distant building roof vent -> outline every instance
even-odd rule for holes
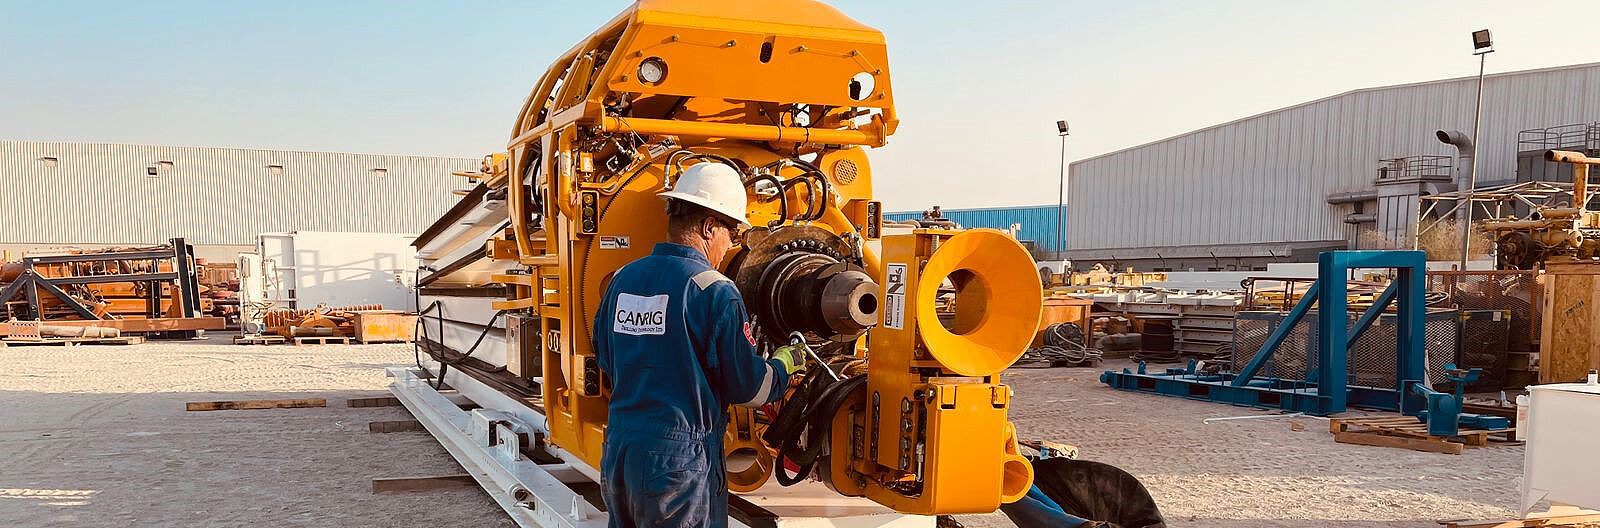
[[[266,166],[271,174],[276,175],[282,174],[284,170],[284,166],[280,164],[270,164]]]
[[[374,168],[369,171],[373,176],[381,178],[386,176],[389,170],[385,168]]]
[[[56,167],[58,163],[57,157],[47,156],[36,158],[43,163],[45,167],[50,168]]]

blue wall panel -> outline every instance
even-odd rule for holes
[[[942,210],[944,217],[968,228],[988,228],[1005,229],[1019,223],[1021,228],[1017,235],[1017,239],[1046,251],[1054,251],[1056,243],[1057,225],[1057,205],[1046,205]],[[895,221],[902,221],[922,218],[922,210],[885,213],[885,219]]]

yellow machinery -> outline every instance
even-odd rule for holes
[[[1545,156],[1548,161],[1573,164],[1573,199],[1570,207],[1544,207],[1538,209],[1539,218],[1526,220],[1508,219],[1492,219],[1483,221],[1479,224],[1496,242],[1497,269],[1533,269],[1539,267],[1546,261],[1577,260],[1590,260],[1600,255],[1600,212],[1589,208],[1588,203],[1592,195],[1587,180],[1590,165],[1600,165],[1600,158],[1590,158],[1579,152],[1551,150]]]
[[[771,350],[799,331],[817,354],[807,375],[782,402],[758,410],[735,410],[727,435],[730,489],[749,492],[765,485],[776,470],[783,485],[813,474],[841,495],[866,497],[899,512],[925,514],[988,512],[1027,493],[1033,475],[1006,414],[1013,394],[998,376],[1024,352],[1038,324],[1042,288],[1033,262],[1021,244],[996,230],[922,230],[882,237],[882,213],[864,148],[882,146],[897,126],[883,34],[813,0],[641,0],[564,54],[543,75],[517,116],[507,151],[486,157],[471,194],[418,239],[419,256],[428,266],[420,280],[424,322],[418,339],[450,385],[488,385],[543,417],[533,436],[577,466],[599,467],[608,404],[590,343],[595,310],[611,274],[665,239],[665,215],[659,193],[689,164],[724,163],[741,171],[747,183],[751,229],[721,269],[742,291],[761,350]],[[804,430],[772,427],[788,408],[820,408]],[[824,402],[804,387],[839,386]],[[505,442],[492,418],[484,420],[492,442]]]

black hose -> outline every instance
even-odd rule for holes
[[[820,216],[816,210],[816,200],[815,196],[818,186],[809,179],[801,178],[786,180],[780,187],[780,197],[790,189],[803,183],[807,188],[807,196],[805,212],[799,219],[807,221],[813,220]]]
[[[424,309],[420,309],[414,328],[414,333],[421,336],[423,340],[413,340],[414,358],[416,364],[419,369],[423,369],[420,358],[421,341],[427,339],[427,335],[425,321],[427,313],[439,307],[441,302],[436,301]],[[414,306],[421,307],[420,296],[421,272],[429,267],[419,265],[414,270],[413,290],[414,298]]]
[[[779,445],[774,472],[780,485],[789,486],[804,480],[811,473],[822,450],[829,442],[832,422],[841,407],[859,390],[865,387],[866,375],[856,375],[836,382],[823,371],[825,367],[817,363],[807,371],[801,386],[793,397],[785,401],[779,415],[762,436],[768,445]],[[794,475],[789,474],[783,460],[794,462],[800,468]],[[799,443],[803,435],[805,442],[803,448]]]
[[[451,360],[446,359],[443,353],[441,352],[438,359],[440,363],[440,371],[434,388],[437,390],[442,388],[445,373],[449,365],[460,363],[471,356],[482,342],[493,327],[494,324],[507,310],[498,310],[491,318],[472,345],[463,353],[461,357]],[[440,318],[441,340],[443,332],[443,317]]]
[[[831,184],[825,174],[817,167],[813,164],[797,157],[791,159],[792,161],[799,166],[806,170],[811,174],[820,182],[823,196],[823,204],[814,218],[809,218],[808,221],[814,221],[820,219],[822,215],[826,212],[827,206],[831,201],[831,195],[832,193]]]
[[[763,174],[752,177],[745,181],[745,186],[752,189],[755,182],[766,180],[771,182],[774,187],[778,191],[776,196],[779,201],[780,209],[778,217],[768,224],[768,228],[775,228],[782,224],[786,219],[788,212],[787,200],[784,191],[783,183],[774,176],[770,175]]]

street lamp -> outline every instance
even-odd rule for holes
[[[1493,52],[1491,32],[1487,29],[1471,32],[1474,49],[1473,54],[1480,57],[1480,63],[1472,139],[1475,153],[1472,157],[1466,199],[1464,220],[1462,228],[1462,250],[1459,270],[1466,271],[1470,252],[1471,228],[1473,212],[1472,194],[1475,193],[1478,161],[1477,149],[1482,148],[1479,140],[1480,120],[1482,107],[1484,74],[1487,54]]]
[[[1058,120],[1056,124],[1061,145],[1060,164],[1060,175],[1058,181],[1058,193],[1056,258],[1063,261],[1063,273],[1065,273],[1064,264],[1064,229],[1063,220],[1065,177],[1065,152],[1066,138],[1069,134],[1068,122],[1064,120]]]

